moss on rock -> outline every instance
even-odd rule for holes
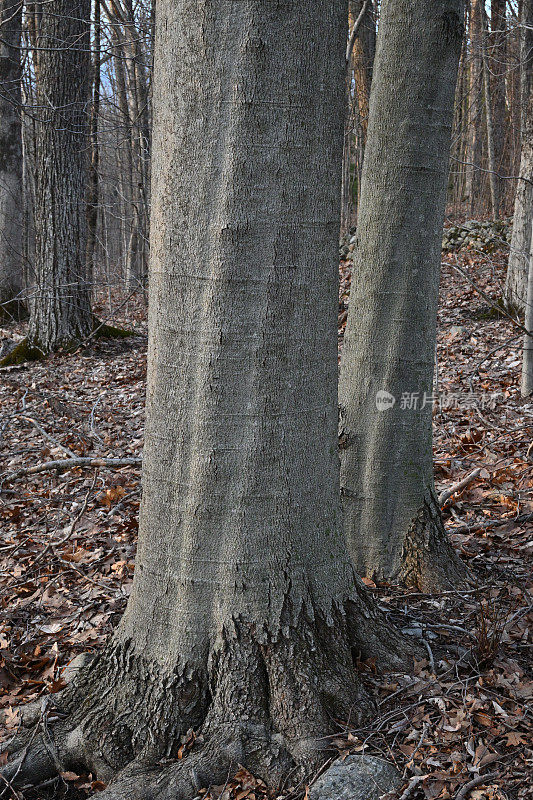
[[[27,338],[24,338],[16,347],[2,359],[0,361],[0,367],[19,365],[26,362],[43,360],[45,356],[42,350],[30,344]]]

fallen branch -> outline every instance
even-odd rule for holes
[[[479,476],[482,468],[476,468],[464,478],[462,480],[440,493],[438,500],[439,505],[441,508],[454,493],[459,491],[466,487],[470,483]]]
[[[463,785],[457,794],[455,800],[463,800],[467,797],[471,790],[475,788],[476,786],[484,784],[496,777],[497,773],[493,772],[494,773],[488,773],[485,775],[480,775]]]
[[[454,528],[450,528],[449,531],[451,534],[460,533],[472,533],[486,530],[491,528],[498,527],[511,523],[518,525],[533,521],[533,513],[526,513],[513,518],[509,517],[504,519],[494,520],[472,524],[464,523]]]
[[[57,447],[62,450],[71,458],[76,458],[76,454],[66,446],[62,444],[45,431],[41,426],[34,418],[22,414],[20,415],[15,415],[33,425],[53,446]]]
[[[110,458],[88,457],[80,457],[51,461],[25,468],[6,474],[1,478],[1,482],[10,481],[23,476],[31,475],[47,471],[61,471],[81,467],[95,467],[116,468],[126,466],[142,466],[142,458]]]

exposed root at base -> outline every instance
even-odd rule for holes
[[[448,538],[444,528],[437,499],[433,493],[413,521],[404,539],[401,567],[399,577],[401,583],[424,592],[436,592],[459,588],[469,584],[469,571],[455,551]]]
[[[99,796],[104,800],[191,800],[201,788],[228,780],[241,766],[274,787],[289,773],[302,775],[325,762],[329,735],[337,731],[339,721],[349,719],[357,725],[374,710],[374,704],[361,688],[353,662],[361,643],[353,634],[358,619],[349,619],[356,611],[366,634],[382,639],[384,630],[379,628],[376,607],[369,601],[362,609],[352,600],[327,624],[317,613],[314,619],[302,619],[288,636],[258,641],[252,628],[234,620],[234,630],[225,634],[222,646],[212,651],[204,666],[176,665],[164,669],[135,651],[132,641],[113,642],[77,673],[70,684],[41,707],[33,707],[24,713],[20,734],[9,749],[12,758],[1,774],[15,786],[39,783],[63,771],[91,772],[110,786]],[[179,748],[191,727],[198,733],[195,745],[184,759]],[[397,662],[402,655],[402,644],[392,628],[389,637]],[[409,652],[406,645],[402,657],[408,661]],[[375,654],[377,642],[368,643]]]

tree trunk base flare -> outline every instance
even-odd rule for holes
[[[437,592],[459,587],[468,583],[469,571],[452,546],[445,531],[436,497],[432,495],[429,501],[424,501],[424,504],[406,532],[403,544],[399,580],[404,584],[422,591]]]
[[[276,787],[285,775],[304,774],[326,759],[327,735],[335,732],[338,720],[363,721],[375,708],[360,684],[354,664],[356,657],[378,655],[387,667],[405,667],[413,653],[361,586],[327,621],[318,611],[312,620],[302,612],[295,627],[290,624],[275,637],[257,633],[256,627],[234,621],[232,631],[224,631],[201,664],[161,667],[146,654],[136,653],[132,640],[113,641],[79,670],[67,687],[39,707],[27,707],[19,734],[8,750],[11,758],[2,775],[15,786],[35,784],[64,771],[88,771],[110,785],[100,796],[103,800],[144,799],[191,800],[202,787],[224,782],[242,765],[269,784]],[[193,729],[196,735],[190,752],[184,755],[182,744]]]

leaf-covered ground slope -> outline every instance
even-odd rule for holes
[[[533,484],[533,401],[523,401],[519,394],[521,332],[518,326],[489,305],[501,298],[506,252],[478,253],[472,250],[444,255],[439,318],[438,375],[434,401],[435,473],[439,493],[469,477],[467,485],[444,502],[444,515],[452,540],[474,574],[478,585],[470,591],[431,596],[386,586],[371,587],[407,634],[423,642],[428,657],[415,663],[411,675],[379,675],[373,662],[360,662],[361,673],[375,694],[378,707],[375,719],[364,729],[355,730],[348,720],[338,720],[338,735],[331,740],[332,753],[373,752],[395,762],[404,777],[404,786],[394,797],[456,798],[478,800],[520,800],[532,796],[531,703],[533,685],[531,671]],[[22,704],[63,687],[62,670],[77,654],[99,648],[119,618],[131,587],[140,495],[139,466],[72,468],[9,477],[13,473],[50,461],[84,457],[138,460],[142,454],[146,345],[145,307],[141,299],[122,305],[111,321],[140,333],[132,339],[96,342],[75,354],[2,370],[0,380],[0,448],[2,480],[0,499],[0,709],[4,716],[0,736],[4,741],[16,731]],[[252,800],[271,796],[262,783],[242,769],[223,786],[206,788],[203,798]],[[79,796],[103,789],[94,776],[69,773],[27,797]],[[345,325],[351,263],[342,261],[339,313],[339,341]],[[306,798],[307,786],[289,784],[274,797]],[[406,386],[406,396],[397,399],[409,414],[409,404],[425,402]],[[195,747],[194,734],[188,735],[180,755]],[[1,331],[4,338],[23,333],[20,327]]]

